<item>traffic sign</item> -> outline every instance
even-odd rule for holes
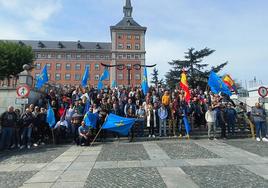
[[[28,98],[16,98],[15,103],[15,104],[20,105],[24,105],[29,103]]]
[[[262,97],[264,98],[265,97],[268,95],[268,88],[267,88],[263,86],[261,86],[258,90],[258,94]]]
[[[17,93],[18,97],[25,98],[23,97],[28,97],[30,93],[30,89],[29,86],[25,85],[21,85],[23,86],[19,86],[17,89]]]

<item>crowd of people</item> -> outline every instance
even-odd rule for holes
[[[77,87],[64,92],[55,92],[52,90],[46,95],[37,100],[36,103],[28,106],[22,114],[19,109],[9,106],[7,111],[2,114],[0,119],[1,127],[0,150],[11,148],[29,148],[50,143],[52,139],[57,143],[71,141],[76,144],[81,145],[88,145],[92,140],[105,121],[108,114],[112,113],[116,115],[128,118],[136,118],[137,120],[130,132],[130,141],[137,137],[176,137],[181,138],[186,135],[183,118],[187,116],[193,131],[208,128],[208,139],[215,139],[220,138],[225,139],[235,135],[238,128],[242,131],[248,130],[248,123],[245,119],[249,118],[255,124],[257,141],[268,141],[267,137],[266,115],[265,111],[258,103],[252,109],[250,113],[247,112],[246,107],[243,103],[237,105],[229,98],[223,95],[217,95],[210,92],[203,92],[199,87],[191,90],[191,99],[189,103],[185,102],[184,91],[178,88],[171,90],[166,90],[163,88],[150,88],[150,92],[146,95],[144,95],[141,88],[104,89],[100,91],[93,89]],[[86,126],[83,118],[88,111],[98,115],[98,119],[96,129]],[[46,118],[46,113],[49,102],[55,114],[56,123],[54,127],[49,127]],[[120,136],[116,134],[110,134],[102,130],[99,138],[104,139],[108,136]],[[220,137],[216,132],[220,129]]]

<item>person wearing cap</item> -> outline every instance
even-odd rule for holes
[[[252,115],[256,128],[256,141],[261,142],[259,141],[268,142],[268,140],[266,136],[266,114],[265,110],[261,107],[260,103],[256,103],[254,108],[253,106],[251,114]]]

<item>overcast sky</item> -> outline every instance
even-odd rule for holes
[[[228,61],[229,64],[221,74],[228,73],[234,78],[240,81],[251,80],[256,76],[257,80],[261,80],[267,84],[268,58],[268,0],[232,0],[132,0],[133,12],[133,17],[139,24],[148,28],[146,35],[146,64],[152,64],[157,63],[162,77],[170,68],[167,63],[174,59],[183,59],[184,53],[188,48],[192,47],[199,49],[206,47],[217,50],[216,52],[204,60],[212,66]],[[110,42],[110,33],[109,26],[116,24],[123,16],[122,8],[126,0],[0,0],[0,39],[21,39],[44,40],[55,40],[59,41],[66,40],[98,42]]]

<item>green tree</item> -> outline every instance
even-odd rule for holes
[[[223,63],[217,66],[209,68],[208,70],[208,64],[202,62],[204,58],[210,55],[216,51],[208,48],[205,48],[199,51],[195,50],[194,48],[190,48],[185,54],[184,60],[174,60],[168,63],[172,66],[172,69],[165,75],[166,79],[166,82],[169,87],[174,88],[177,86],[180,81],[180,77],[183,70],[187,72],[188,79],[188,83],[191,88],[196,88],[194,87],[199,86],[203,89],[207,88],[206,87],[208,78],[211,70],[218,72],[225,66],[226,66],[228,62]]]
[[[0,41],[0,79],[2,80],[11,76],[16,76],[21,72],[23,71],[23,65],[26,64],[32,65],[34,60],[34,54],[31,47],[27,46],[22,43],[17,44],[17,43],[10,42],[4,41]]]
[[[151,83],[154,84],[155,87],[158,87],[159,81],[159,77],[158,79],[159,74],[157,69],[155,68],[154,67],[152,74],[151,73],[152,77]]]

